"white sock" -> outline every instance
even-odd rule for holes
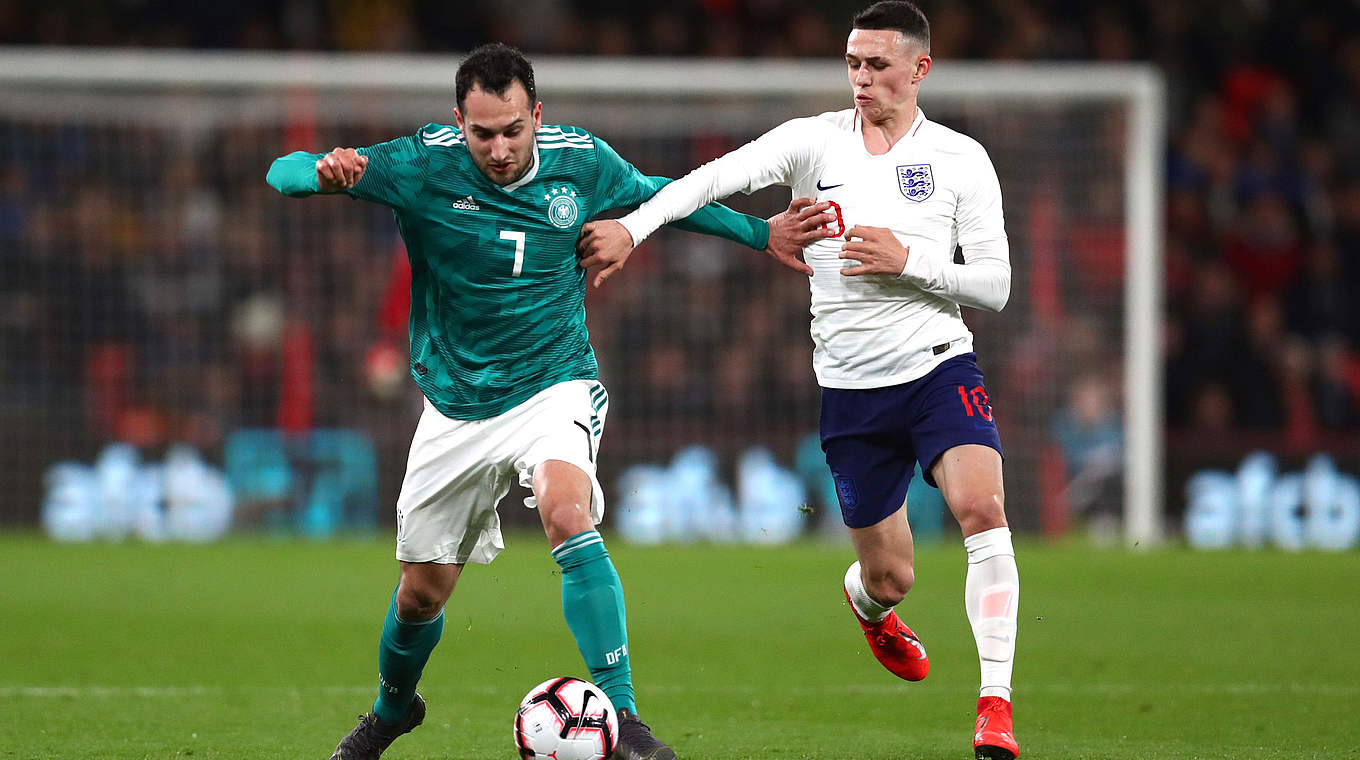
[[[1015,560],[1010,531],[1007,527],[1000,527],[965,537],[964,542],[968,557],[965,597],[966,610],[978,648],[981,670],[980,697],[995,696],[1010,700],[1017,623],[1019,588],[1018,570]]]
[[[870,623],[876,623],[882,620],[891,611],[893,607],[883,605],[871,598],[863,584],[860,561],[856,561],[847,570],[844,581],[844,586],[852,605],[861,618]]]

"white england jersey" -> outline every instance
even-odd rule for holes
[[[856,109],[788,121],[750,143],[672,183],[622,221],[637,243],[666,222],[686,215],[706,203],[740,191],[748,193],[773,184],[791,186],[793,197],[810,197],[834,203],[836,237],[817,241],[803,251],[811,269],[811,333],[815,344],[814,365],[819,385],[831,388],[873,388],[899,384],[921,377],[945,360],[972,350],[972,335],[961,318],[959,304],[999,311],[1009,296],[1010,270],[999,183],[986,151],[973,139],[928,120],[920,110],[910,130],[884,155],[870,155],[865,146]],[[903,275],[841,275],[840,270],[858,263],[840,256],[846,230],[858,225],[890,229],[910,251]],[[954,264],[953,254],[962,245],[965,265]]]

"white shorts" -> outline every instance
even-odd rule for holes
[[[411,445],[406,473],[397,504],[397,559],[405,562],[490,563],[504,546],[496,507],[517,475],[519,484],[531,488],[535,467],[546,460],[558,460],[577,466],[589,476],[592,485],[591,514],[596,525],[603,519],[604,495],[596,476],[595,462],[608,408],[608,397],[602,384],[593,380],[570,380],[553,385],[499,416],[483,420],[456,420],[447,418],[427,401]],[[524,504],[533,509],[537,501],[530,496]]]

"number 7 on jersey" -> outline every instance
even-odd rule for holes
[[[513,266],[512,277],[518,277],[521,275],[525,246],[525,233],[520,231],[512,231],[502,230],[499,234],[500,239],[514,241],[515,245],[514,265]]]

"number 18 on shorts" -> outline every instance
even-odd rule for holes
[[[989,397],[975,355],[969,352],[944,361],[925,376],[899,385],[867,389],[822,389],[820,431],[823,449],[834,480],[844,522],[851,528],[871,527],[901,507],[918,460],[928,484],[936,486],[930,470],[942,453],[958,445],[975,444],[988,446],[1003,453]]]

